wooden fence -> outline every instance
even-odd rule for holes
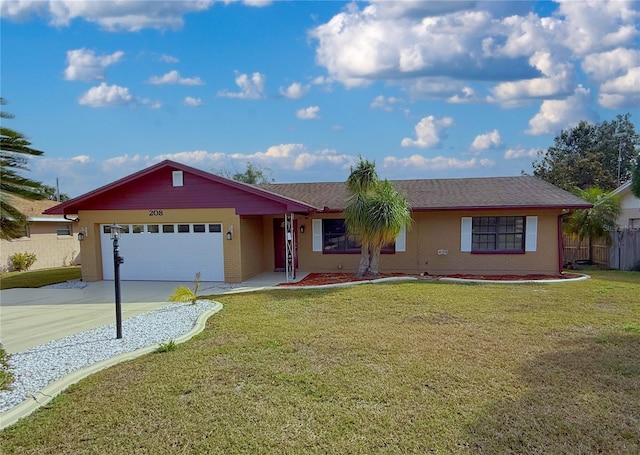
[[[590,241],[587,237],[580,242],[578,239],[565,234],[563,237],[563,259],[564,263],[574,263],[577,261],[589,261],[589,256]],[[610,259],[610,246],[607,241],[607,238],[599,238],[593,242],[592,250],[593,256],[592,260],[594,264],[606,267],[609,267]]]
[[[610,251],[609,267],[621,270],[629,270],[636,269],[640,264],[640,229],[635,228],[625,228],[611,233],[612,243]]]
[[[593,255],[592,260],[593,264],[609,268],[624,270],[630,270],[638,266],[640,262],[640,230],[631,228],[624,228],[620,230],[611,232],[610,238],[605,237],[594,240],[592,250]],[[589,249],[590,243],[589,239],[585,239],[580,243],[578,239],[565,234],[563,237],[563,260],[565,264],[589,260]]]

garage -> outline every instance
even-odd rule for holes
[[[120,255],[125,259],[120,269],[121,280],[193,281],[196,273],[201,272],[201,281],[224,281],[223,240],[221,223],[195,223],[125,224],[119,223],[123,230],[119,239]],[[110,225],[100,225],[103,278],[107,280],[114,280],[113,243],[110,237]]]

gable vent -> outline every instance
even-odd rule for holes
[[[179,187],[183,186],[183,171],[172,171],[172,182],[174,187]]]

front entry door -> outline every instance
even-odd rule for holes
[[[274,271],[279,272],[284,272],[286,269],[286,246],[285,242],[284,219],[273,219],[274,245]],[[297,244],[297,239],[294,244],[295,253],[294,258],[294,267],[298,269]],[[294,231],[297,232],[297,220],[294,219]],[[295,239],[297,236],[293,235]]]

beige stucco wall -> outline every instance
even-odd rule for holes
[[[36,270],[73,265],[77,265],[80,260],[80,246],[76,236],[57,236],[56,231],[58,223],[54,222],[34,222],[29,224],[29,237],[22,238],[9,241],[5,240],[0,240],[0,272],[13,270],[10,259],[14,253],[34,253],[37,259],[30,270]],[[76,233],[75,226],[72,226],[72,233]]]
[[[263,226],[263,217],[259,216],[242,216],[240,220],[239,244],[241,245],[241,282],[264,271],[264,246],[266,242],[264,237]]]
[[[557,224],[560,211],[555,210],[543,211],[528,210],[515,213],[507,213],[503,211],[481,211],[473,212],[473,216],[538,216],[537,251],[520,254],[478,254],[461,251],[461,217],[470,216],[469,212],[444,211],[440,212],[414,212],[414,224],[406,232],[406,251],[381,255],[379,268],[381,272],[392,272],[442,274],[558,274],[558,237]],[[310,272],[356,272],[359,262],[359,254],[326,254],[312,251],[312,232],[310,219],[297,221],[306,225],[305,233],[298,235],[299,270]],[[341,214],[330,214],[321,218],[341,218]],[[438,254],[438,250],[446,250],[446,254]]]
[[[225,281],[230,283],[241,282],[243,277],[240,242],[241,238],[240,218],[236,215],[234,209],[162,209],[162,216],[151,216],[149,210],[91,211],[81,211],[78,215],[80,219],[76,229],[87,228],[88,235],[81,244],[82,264],[82,277],[84,281],[99,281],[103,279],[100,239],[100,224],[111,224],[115,222],[122,224],[149,224],[156,223],[160,224],[177,223],[222,223],[224,242],[224,259]],[[233,225],[233,240],[226,240],[226,233]]]
[[[557,222],[560,210],[529,210],[515,213],[500,211],[483,211],[473,212],[473,216],[500,216],[517,215],[538,217],[537,251],[520,254],[476,254],[460,251],[461,218],[471,213],[450,211],[414,213],[414,223],[406,232],[406,251],[380,255],[380,272],[392,272],[442,274],[554,274],[558,272],[558,257]],[[223,223],[225,282],[237,283],[263,272],[270,272],[274,270],[273,220],[283,216],[236,216],[234,209],[164,209],[162,217],[149,217],[149,210],[111,211],[88,211],[79,213],[80,223],[75,229],[87,228],[89,234],[82,244],[83,280],[88,281],[102,280],[102,263],[100,243],[100,225],[116,222],[124,224],[175,223]],[[297,216],[296,240],[299,272],[356,272],[361,257],[357,254],[326,254],[312,251],[313,236],[312,217]],[[321,218],[342,218],[342,214],[327,214],[314,217]],[[225,234],[233,225],[233,240],[227,240]],[[300,232],[300,225],[305,225],[305,233]],[[446,250],[447,254],[438,254],[438,250]]]

